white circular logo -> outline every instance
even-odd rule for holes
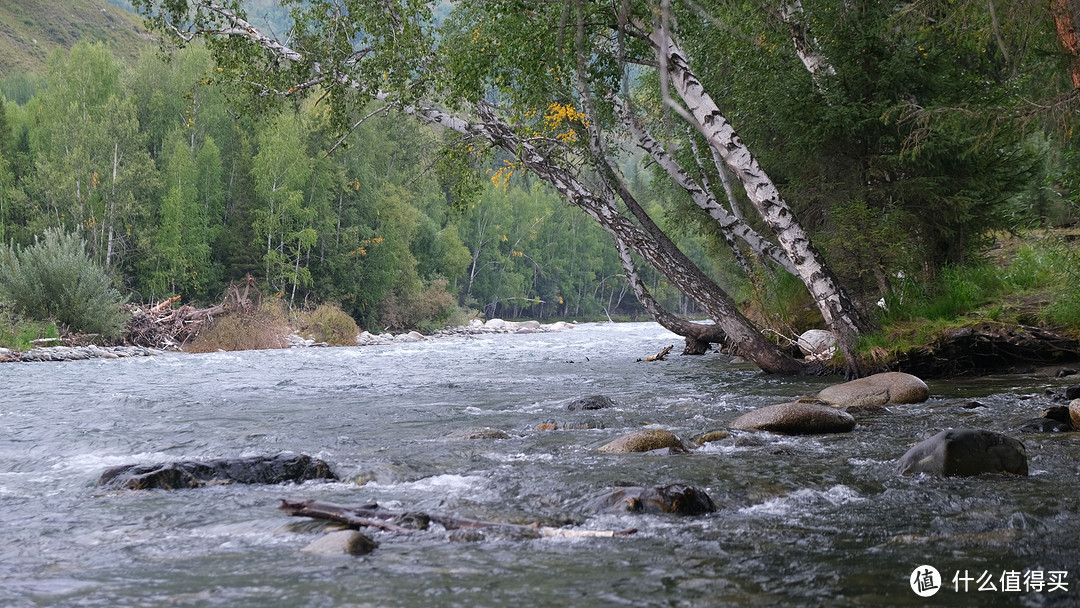
[[[928,565],[921,565],[914,569],[910,577],[910,585],[912,590],[921,597],[930,597],[937,593],[941,587],[941,577],[937,569]]]

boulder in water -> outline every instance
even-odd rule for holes
[[[929,399],[929,391],[925,382],[913,375],[900,372],[888,372],[869,376],[826,388],[816,396],[819,400],[836,407],[843,407],[861,405],[878,405],[920,403]]]
[[[620,488],[595,499],[586,505],[585,511],[593,513],[621,513],[625,512],[636,513],[660,514],[699,515],[715,512],[716,506],[706,492],[692,486],[681,484],[673,484],[660,487],[630,487]]]
[[[651,429],[634,431],[618,437],[597,449],[598,452],[612,454],[648,452],[666,449],[673,453],[687,453],[686,448],[675,434],[667,430]]]
[[[567,404],[567,409],[571,411],[597,410],[614,407],[615,403],[608,397],[600,395],[595,395],[576,399]]]
[[[1002,434],[985,430],[960,428],[945,430],[915,445],[900,458],[897,471],[902,475],[912,475],[920,473],[943,476],[972,476],[984,473],[1005,473],[1019,475],[1028,475],[1028,467],[1025,447],[1020,441]]]
[[[297,483],[317,479],[337,480],[326,462],[309,456],[285,453],[277,455],[203,461],[186,461],[149,465],[125,465],[109,468],[100,477],[96,485],[137,490],[148,489],[182,489],[202,487],[208,485],[232,483],[251,484],[277,484],[289,482]]]
[[[1041,417],[1028,420],[1016,428],[1017,432],[1024,433],[1042,433],[1069,432],[1073,430],[1070,424],[1050,417]]]
[[[816,403],[792,402],[769,406],[748,412],[735,420],[731,425],[733,429],[753,431],[761,431],[792,435],[804,435],[849,432],[855,428],[855,419],[849,414],[832,407]]]
[[[372,552],[379,545],[374,540],[356,530],[341,530],[327,534],[305,546],[301,551],[319,555],[364,555]]]
[[[1073,399],[1068,406],[1070,417],[1070,421],[1074,428],[1080,429],[1080,399]]]

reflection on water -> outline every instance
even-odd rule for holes
[[[525,606],[1078,605],[1080,440],[1072,435],[1024,435],[1032,476],[964,479],[899,478],[894,462],[912,443],[953,425],[1009,431],[1051,403],[1045,389],[1060,390],[1065,381],[1037,377],[931,383],[931,401],[861,416],[853,434],[808,437],[739,434],[686,455],[601,455],[594,449],[619,434],[642,427],[669,429],[685,439],[725,426],[746,410],[817,392],[834,379],[768,377],[716,355],[635,362],[679,340],[654,324],[586,325],[559,334],[507,335],[396,346],[162,356],[151,359],[0,365],[0,516],[6,540],[0,546],[0,606]],[[374,500],[389,507],[488,519],[610,529],[639,528],[633,538],[524,540],[491,532],[481,539],[435,531],[402,535],[375,533],[381,547],[366,557],[328,558],[300,553],[320,526],[300,526],[275,510],[280,498],[360,503]],[[344,482],[295,486],[219,486],[172,492],[103,491],[92,485],[100,473],[111,465],[270,454],[301,451],[327,460]],[[678,483],[702,486],[720,507],[710,517],[583,515],[582,506],[607,488]],[[951,578],[964,570],[977,574],[1069,570],[1067,591],[954,592]],[[936,566],[947,587],[928,601],[910,591],[909,574],[922,563]],[[570,413],[566,401],[598,393],[615,400],[614,409]],[[448,434],[480,427],[500,428],[510,438],[448,441]],[[572,430],[535,430],[543,422],[561,423]]]

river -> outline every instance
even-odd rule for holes
[[[1080,606],[1080,435],[1024,434],[1030,477],[900,478],[895,461],[915,442],[954,425],[1009,431],[1052,403],[1045,390],[1061,391],[1068,381],[1033,376],[930,383],[931,401],[858,416],[853,433],[808,437],[741,434],[683,455],[599,455],[594,449],[618,435],[643,427],[669,429],[688,442],[752,409],[814,393],[837,379],[770,377],[720,355],[637,362],[678,339],[655,324],[585,324],[566,332],[491,336],[374,347],[281,350],[0,365],[0,605],[15,608],[205,606],[241,607],[614,606]],[[584,529],[639,529],[628,538],[525,539],[506,534],[372,533],[381,546],[364,557],[325,557],[299,551],[318,536],[321,524],[287,516],[276,509],[281,498],[361,503],[490,520],[564,525]],[[280,486],[221,485],[189,490],[117,491],[94,487],[99,474],[112,465],[276,454],[287,450],[325,459],[344,481]],[[653,486],[679,482],[704,488],[719,507],[706,517],[582,513],[587,501],[617,486]],[[940,592],[925,601],[913,593],[908,576],[921,564],[936,566],[943,580]],[[567,400],[599,393],[616,401],[615,409],[569,413]],[[448,434],[479,427],[502,429],[509,439],[449,440]],[[996,592],[963,587],[963,573],[992,582]],[[550,420],[596,428],[535,430]],[[1037,588],[1035,573],[1066,584]]]

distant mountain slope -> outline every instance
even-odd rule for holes
[[[81,40],[100,41],[108,43],[116,55],[126,61],[134,59],[140,52],[153,48],[155,38],[144,29],[142,18],[104,0],[0,0],[0,77],[19,71],[44,72],[46,58],[57,47],[69,48]]]

